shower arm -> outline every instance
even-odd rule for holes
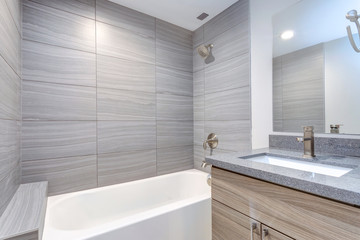
[[[347,26],[347,32],[349,40],[353,48],[356,52],[360,53],[360,49],[356,46],[356,44],[353,38],[352,32],[350,26]],[[356,21],[354,21],[357,27],[358,32],[359,36],[359,41],[360,39],[360,24],[358,20],[356,18]]]

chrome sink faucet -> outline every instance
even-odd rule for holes
[[[299,137],[295,139],[299,142],[303,142],[304,144],[304,153],[303,157],[306,158],[310,158],[315,157],[314,150],[314,137],[313,126],[307,126],[303,128],[304,130],[304,134],[303,138]]]

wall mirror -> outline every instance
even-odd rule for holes
[[[350,10],[354,9],[360,12],[360,0],[301,0],[273,16],[273,131],[278,132],[302,132],[302,126],[310,125],[314,126],[317,133],[333,133],[360,134],[360,53],[355,52],[351,45],[345,28],[350,25],[356,45],[360,47],[358,31],[354,22],[350,22],[345,16]],[[280,36],[287,31],[286,36]]]

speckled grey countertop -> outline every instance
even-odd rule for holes
[[[234,172],[288,187],[342,202],[360,207],[360,158],[356,157],[347,157],[331,155],[318,155],[313,159],[302,159],[302,152],[273,149],[259,149],[254,151],[220,154],[206,157],[206,161],[214,166]],[[272,165],[264,163],[256,162],[241,157],[262,153],[266,153],[323,164],[339,166],[354,169],[349,172],[339,177],[335,177],[294,169]]]

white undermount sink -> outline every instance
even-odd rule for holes
[[[339,177],[353,170],[352,168],[348,168],[330,165],[299,160],[283,157],[264,153],[266,154],[260,154],[247,156],[242,158],[252,161],[262,163],[294,169],[315,173],[336,177]]]

